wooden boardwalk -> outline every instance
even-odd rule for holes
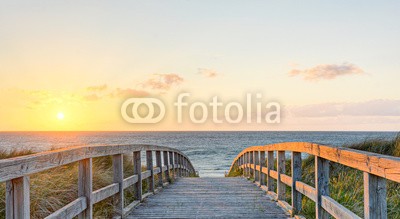
[[[266,195],[266,193],[254,184],[243,178],[179,178],[176,182],[170,185],[155,195],[149,197],[142,202],[127,218],[133,219],[134,218],[288,218],[284,211],[273,201]]]

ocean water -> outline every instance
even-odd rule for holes
[[[371,139],[379,138],[384,139],[393,139],[397,134],[397,132],[0,132],[0,149],[4,150],[21,149],[30,149],[34,151],[42,151],[57,148],[82,145],[89,145],[93,144],[100,145],[127,144],[149,144],[173,147],[178,149],[187,154],[195,167],[199,172],[201,176],[223,176],[226,171],[228,171],[232,161],[239,152],[248,146],[268,144],[282,142],[294,142],[298,141],[311,142],[335,146],[343,146]]]

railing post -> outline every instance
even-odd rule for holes
[[[166,172],[165,173],[165,177],[168,182],[171,183],[170,169],[168,168],[170,168],[168,155],[168,151],[164,151],[163,154],[163,158],[164,164],[167,168]],[[158,181],[162,184],[160,185],[163,186],[162,175],[161,176],[161,181]]]
[[[186,176],[187,178],[189,175],[188,161],[186,157],[184,157],[185,168]]]
[[[91,197],[92,195],[92,176],[93,178],[92,169],[92,158],[90,158],[79,161],[78,180],[78,196],[81,197],[85,197],[86,199],[87,206],[85,210],[78,215],[78,219],[89,219],[93,218],[93,205]]]
[[[249,152],[247,152],[247,166],[248,170],[247,168],[248,178],[251,178],[251,166],[250,168],[251,164],[251,161],[250,156],[251,158],[251,153]]]
[[[246,177],[247,177],[248,173],[247,175],[247,153],[244,153],[243,156],[243,166],[244,164],[243,169],[243,176]]]
[[[254,180],[255,182],[259,181],[259,171],[258,171],[256,166],[259,165],[259,153],[258,151],[254,151],[253,155],[254,163]]]
[[[275,190],[274,185],[274,178],[272,177],[270,172],[274,169],[274,151],[268,151],[267,156],[267,172],[268,174],[267,179],[267,183],[268,191],[273,191]]]
[[[255,170],[253,164],[254,166],[254,158],[253,153],[255,152],[251,151],[250,154],[250,171],[252,178],[253,176],[253,181],[254,183]]]
[[[187,175],[186,168],[186,160],[184,156],[182,155],[181,154],[182,166],[183,176],[186,177],[187,176],[186,173]]]
[[[155,189],[154,188],[154,178],[153,161],[153,154],[151,150],[147,150],[149,151],[146,151],[146,158],[147,170],[149,170],[151,175],[150,176],[147,180],[149,188],[148,191],[154,193]]]
[[[172,167],[170,174],[171,174],[171,178],[174,179],[175,179],[176,175],[175,169],[174,162],[173,152],[169,152],[169,164],[173,166]]]
[[[180,170],[178,166],[179,166],[179,160],[178,155],[175,151],[174,153],[174,164],[175,162],[174,166],[176,178],[180,177]]]
[[[264,172],[263,174],[263,169],[264,169],[266,165],[264,164],[266,164],[265,160],[266,162],[265,155],[265,151],[260,151],[260,167],[259,176],[260,182],[260,186],[265,185],[265,182],[266,178]]]
[[[328,219],[330,214],[323,209],[321,204],[322,200],[321,196],[329,196],[329,160],[316,156],[315,157],[315,182],[317,195],[316,212],[316,218],[319,219]]]
[[[183,162],[184,160],[183,164],[184,162],[185,173],[185,177],[188,177],[187,165],[187,161],[185,157],[183,155]]]
[[[8,219],[17,218],[26,219],[30,218],[30,190],[29,186],[30,182],[29,176],[25,176],[13,179],[6,182],[6,218]]]
[[[291,168],[292,174],[292,187],[291,191],[292,207],[292,217],[299,212],[302,208],[302,197],[301,193],[296,190],[296,181],[301,181],[302,175],[302,160],[301,153],[299,152],[292,152]]]
[[[286,190],[286,186],[281,180],[281,174],[285,174],[286,170],[285,165],[286,156],[285,158],[285,151],[278,151],[277,154],[277,171],[278,175],[277,184],[277,190],[278,200],[285,200]]]
[[[141,201],[142,201],[142,184],[141,167],[141,153],[140,151],[137,151],[133,152],[134,174],[136,174],[138,179],[137,183],[135,185],[135,196],[136,200]]]
[[[160,171],[157,175],[158,179],[158,185],[159,187],[163,187],[162,174],[162,170],[161,155],[161,151],[156,151],[156,164],[159,169],[160,167]]]
[[[364,172],[364,219],[373,219],[377,218],[382,219],[387,219],[387,208],[386,191],[387,193],[386,186],[386,179],[366,172]]]
[[[114,195],[114,207],[116,215],[117,216],[123,216],[124,202],[123,180],[123,154],[117,154],[112,156],[113,164],[113,182],[119,184],[119,191],[118,193]]]
[[[180,167],[181,177],[184,177],[184,175],[183,162],[182,155],[179,154],[179,161]]]

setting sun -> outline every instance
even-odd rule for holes
[[[63,120],[64,118],[64,113],[60,112],[57,114],[57,118],[60,120]]]

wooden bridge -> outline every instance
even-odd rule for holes
[[[301,143],[284,143],[250,147],[242,151],[234,160],[230,170],[241,169],[245,178],[207,178],[189,177],[195,175],[195,170],[188,157],[175,148],[147,145],[88,146],[63,149],[8,159],[0,160],[0,182],[6,182],[6,218],[30,218],[30,184],[29,175],[74,162],[79,162],[78,198],[50,215],[46,218],[93,218],[93,205],[112,196],[116,218],[233,218],[237,217],[248,218],[278,218],[297,217],[302,207],[302,196],[307,197],[316,203],[316,218],[329,218],[329,214],[336,218],[360,218],[358,216],[338,203],[329,196],[329,162],[335,162],[364,172],[364,218],[387,218],[386,187],[386,180],[400,182],[400,158],[387,156],[344,148],[340,148],[300,142]],[[93,191],[92,157],[112,156],[113,164],[113,183],[103,188]],[[301,181],[302,152],[315,157],[315,188]],[[123,154],[132,154],[134,174],[124,179],[123,168]],[[125,206],[124,189],[134,186],[136,200]],[[291,156],[291,174],[287,176],[285,166],[288,152]],[[285,201],[286,187],[291,187],[291,205]],[[142,194],[142,183],[145,179],[148,184],[148,193]],[[142,172],[142,151],[146,154],[146,168]],[[247,178],[254,179],[252,183]]]

